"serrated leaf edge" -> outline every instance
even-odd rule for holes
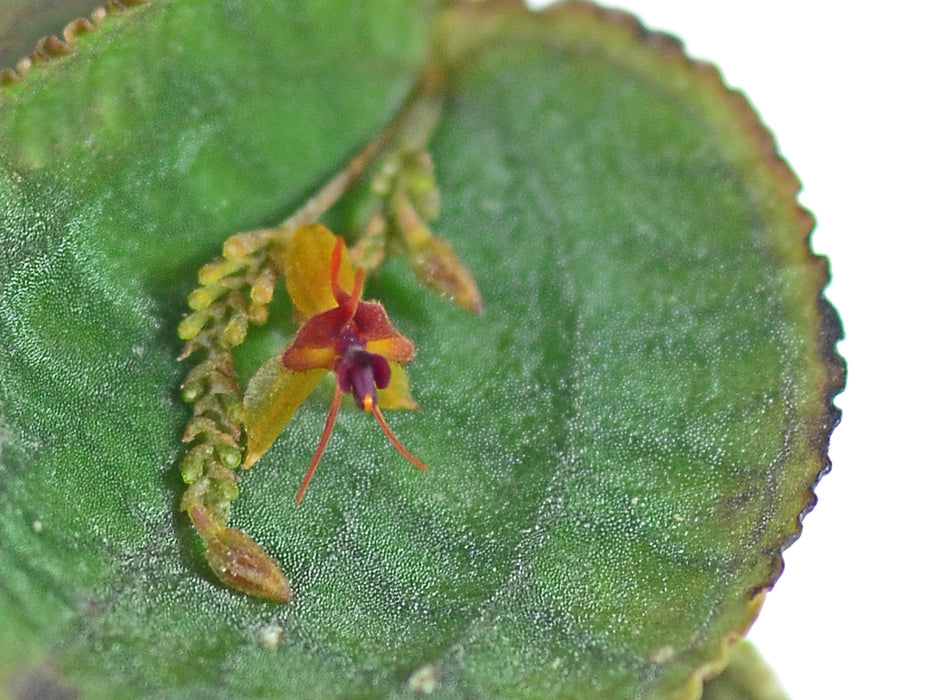
[[[624,10],[602,7],[586,0],[565,0],[538,11],[530,11],[522,0],[488,0],[483,2],[461,4],[452,8],[442,24],[441,35],[450,38],[449,23],[455,15],[491,18],[521,13],[555,23],[567,17],[593,22],[603,31],[614,30],[626,35],[692,75],[698,83],[702,83],[730,113],[732,125],[740,131],[739,140],[751,145],[761,168],[755,177],[767,179],[770,191],[780,193],[776,203],[762,203],[762,207],[779,208],[793,225],[800,239],[793,243],[804,247],[803,264],[813,269],[816,282],[814,300],[818,331],[817,349],[825,370],[822,399],[823,411],[819,424],[811,427],[810,444],[818,453],[819,461],[793,531],[771,551],[764,551],[771,559],[769,573],[761,583],[748,591],[742,620],[738,622],[735,611],[730,617],[732,629],[724,633],[711,657],[696,668],[680,687],[654,687],[652,696],[680,700],[696,700],[701,697],[704,683],[725,669],[731,647],[743,639],[756,619],[766,596],[784,570],[783,552],[801,535],[803,519],[816,505],[815,487],[831,466],[828,451],[830,437],[842,414],[832,399],[844,389],[846,381],[846,363],[837,350],[837,344],[843,337],[841,319],[824,294],[830,279],[828,259],[813,253],[811,241],[816,219],[797,201],[802,184],[779,151],[774,135],[764,124],[744,93],[727,85],[719,68],[707,61],[690,57],[680,39],[670,34],[647,29],[639,18]],[[490,39],[479,35],[463,49],[463,45],[441,59],[446,63],[457,63]],[[446,53],[439,40],[440,54]]]
[[[88,17],[80,17],[68,23],[59,35],[49,35],[39,40],[31,54],[19,60],[13,68],[7,68],[0,71],[0,105],[2,105],[3,88],[8,85],[23,82],[35,67],[48,64],[63,56],[71,55],[78,50],[80,36],[98,31],[107,19],[136,6],[149,4],[152,0],[109,0],[105,6],[100,6],[93,10]]]

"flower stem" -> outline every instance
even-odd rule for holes
[[[338,173],[290,217],[281,224],[280,229],[292,231],[301,226],[313,224],[338,201],[385,150],[394,144],[397,138],[401,136],[401,147],[411,143],[420,144],[419,148],[423,149],[433,133],[440,115],[441,99],[439,91],[441,82],[436,73],[430,70],[421,81],[417,89],[394,120],[352,158],[345,168]]]

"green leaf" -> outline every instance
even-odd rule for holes
[[[750,642],[744,640],[730,649],[726,670],[707,683],[703,691],[702,700],[789,700],[773,673]]]
[[[124,11],[78,39],[78,51],[36,68],[0,92],[0,338],[0,689],[16,697],[36,688],[75,689],[87,696],[270,697],[409,697],[691,697],[724,662],[724,649],[746,630],[813,500],[812,487],[823,471],[844,369],[834,350],[839,321],[822,298],[828,266],[808,250],[811,217],[796,205],[797,182],[741,95],[726,90],[714,68],[686,60],[674,39],[644,33],[632,19],[574,4],[536,16],[515,3],[461,4],[435,15],[428,2],[228,2],[160,2]],[[391,261],[366,287],[420,350],[408,373],[420,410],[387,415],[400,440],[432,468],[421,474],[395,453],[369,415],[346,409],[301,508],[292,502],[323,425],[329,390],[315,391],[258,466],[244,474],[231,524],[257,538],[282,565],[296,598],[286,607],[223,589],[211,576],[200,541],[176,507],[184,486],[176,471],[187,408],[180,399],[177,327],[198,266],[218,254],[225,236],[282,220],[391,120],[417,79],[431,45],[447,77],[448,101],[431,147],[445,204],[436,226],[474,273],[486,307],[480,318],[424,293],[400,260]],[[243,367],[283,348],[294,329],[280,321],[244,347]],[[342,209],[327,219],[337,232],[347,220]]]

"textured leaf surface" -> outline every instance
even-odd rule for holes
[[[827,268],[806,247],[811,220],[795,203],[797,184],[741,96],[726,91],[712,68],[687,62],[669,38],[644,35],[632,21],[577,5],[536,17],[511,4],[461,7],[442,16],[437,40],[451,91],[432,149],[445,199],[440,227],[476,275],[487,313],[477,318],[423,293],[399,261],[366,286],[420,350],[408,373],[420,411],[391,413],[393,430],[432,470],[421,474],[394,453],[369,415],[346,410],[301,509],[292,505],[295,491],[320,434],[330,390],[324,382],[245,481],[231,523],[257,537],[283,565],[297,597],[287,608],[249,599],[216,585],[177,503],[182,487],[176,468],[185,416],[174,332],[197,266],[217,254],[224,236],[280,220],[388,121],[415,79],[428,43],[428,12],[415,2],[256,6],[252,3],[160,3],[128,11],[82,39],[79,51],[4,89],[0,118],[0,334],[0,681],[9,689],[40,682],[70,685],[94,695],[257,696],[407,696],[433,689],[434,696],[682,697],[698,690],[701,675],[722,662],[722,643],[742,633],[780,569],[780,551],[795,535],[821,472],[842,369],[832,352],[839,326],[821,299]],[[294,327],[281,322],[243,351],[244,368],[286,345]]]
[[[705,685],[702,698],[706,700],[789,700],[773,672],[761,658],[755,647],[746,639],[730,648],[727,668],[722,674],[715,677]]]

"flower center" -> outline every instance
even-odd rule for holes
[[[358,406],[366,412],[372,413],[377,401],[376,390],[387,388],[391,377],[391,370],[387,360],[383,356],[366,351],[364,342],[353,331],[347,331],[341,339],[342,350],[334,371],[341,391],[352,394]]]

